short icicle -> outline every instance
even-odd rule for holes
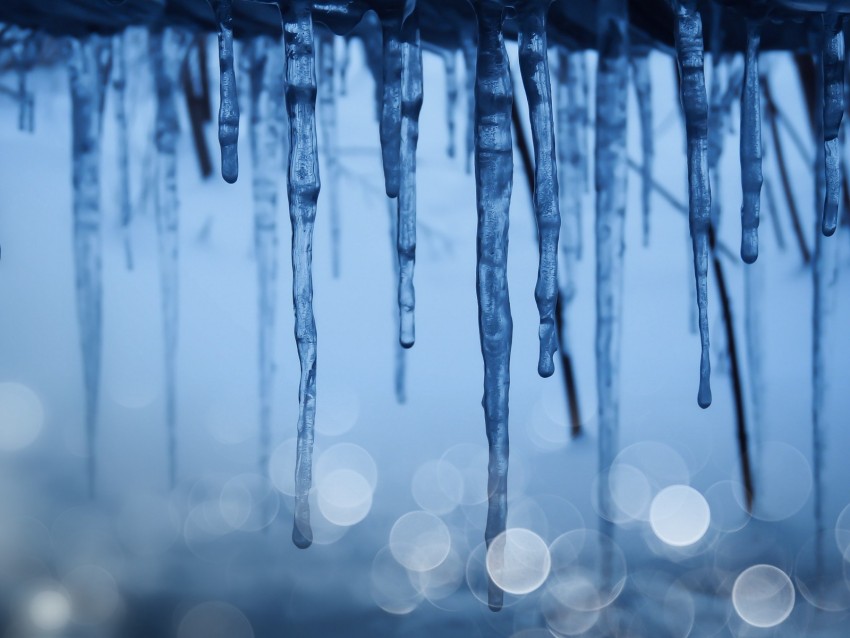
[[[232,0],[209,0],[217,19],[220,75],[219,139],[221,150],[221,171],[223,179],[229,183],[234,183],[238,177],[238,154],[237,149],[239,129],[239,104],[237,92],[237,85],[234,67],[233,36]]]
[[[417,12],[413,12],[404,23],[402,45],[402,68],[401,108],[400,185],[398,201],[398,228],[397,245],[399,272],[398,291],[399,321],[399,341],[402,347],[411,348],[415,340],[415,323],[414,319],[415,293],[413,278],[416,247],[416,154],[419,135],[419,117],[423,101],[422,53]]]
[[[400,8],[388,9],[380,15],[383,40],[383,60],[382,64],[383,92],[380,126],[380,134],[386,194],[392,198],[398,197],[400,186],[401,105],[402,59],[401,30],[403,17]]]
[[[187,42],[183,35],[171,29],[150,33],[149,42],[156,94],[156,114],[155,143],[157,152],[156,173],[156,224],[157,228],[164,342],[166,405],[166,424],[168,439],[168,474],[170,488],[175,487],[177,479],[176,402],[176,362],[178,331],[178,271],[179,241],[177,179],[177,145],[179,137],[179,123],[176,99],[181,69]]]
[[[650,235],[651,199],[652,189],[654,153],[654,141],[652,95],[652,87],[649,60],[650,48],[643,46],[634,46],[631,51],[631,64],[641,129],[642,171],[642,190],[641,194],[643,245],[648,247]]]
[[[341,219],[338,188],[339,182],[337,107],[336,103],[334,34],[326,29],[317,30],[319,75],[318,82],[318,111],[321,125],[323,154],[325,158],[325,165],[327,178],[324,193],[326,197],[330,223],[331,245],[331,268],[333,278],[339,278],[341,267]]]
[[[540,319],[538,372],[541,377],[550,377],[554,372],[554,357],[559,343],[554,325],[558,295],[558,245],[561,222],[556,148],[549,72],[546,16],[552,0],[525,0],[517,6],[519,13],[518,47],[520,68],[529,110],[535,159],[533,199],[538,231],[539,263],[535,295]]]
[[[624,234],[627,188],[627,159],[626,155],[628,86],[629,82],[628,8],[626,0],[602,0],[600,5],[598,39],[599,59],[596,84],[596,139],[595,162],[596,214],[595,238],[596,242],[596,320],[595,354],[597,367],[599,483],[599,504],[604,529],[609,529],[613,515],[608,476],[618,447],[619,429],[619,371],[622,310],[624,254]]]
[[[760,90],[758,60],[761,32],[761,21],[753,18],[747,20],[747,39],[744,76],[741,98],[740,152],[743,199],[741,211],[742,228],[741,245],[741,259],[748,264],[752,264],[758,257],[758,234],[760,203],[760,195],[763,182],[762,167],[762,148]]]
[[[312,545],[309,498],[312,481],[312,461],[316,407],[316,370],[317,336],[313,309],[312,246],[317,203],[320,188],[319,165],[316,132],[316,80],[311,2],[307,0],[293,0],[281,4],[285,47],[286,106],[289,119],[290,154],[288,178],[289,207],[292,232],[293,298],[295,317],[295,334],[300,364],[298,435],[296,466],[296,500],[292,540],[300,549]]]
[[[844,96],[845,53],[844,42],[844,16],[836,13],[825,13],[823,19],[823,50],[822,55],[823,91],[823,143],[825,155],[825,190],[823,208],[822,233],[828,237],[836,232],[841,192],[841,151],[838,136],[842,118],[845,109]]]
[[[446,92],[446,115],[448,142],[447,145],[447,154],[449,158],[454,158],[456,154],[456,116],[459,94],[457,71],[457,53],[455,49],[444,51],[443,56],[445,72]]]
[[[689,224],[693,248],[699,329],[701,345],[700,376],[698,403],[704,409],[711,404],[709,331],[708,322],[708,282],[709,236],[711,232],[711,195],[709,182],[707,152],[708,148],[708,111],[704,72],[704,56],[701,14],[696,9],[696,0],[678,0],[676,8],[676,27],[675,38],[681,84],[681,98],[685,119],[687,142],[689,195]]]
[[[73,239],[76,301],[79,325],[85,395],[85,414],[88,492],[94,497],[96,482],[96,435],[102,347],[102,251],[100,193],[100,146],[103,100],[110,55],[109,41],[97,35],[89,35],[84,38],[70,40],[69,70],[72,118]]]
[[[259,419],[259,459],[258,468],[262,476],[268,476],[271,439],[273,392],[275,371],[274,350],[277,302],[278,246],[278,195],[277,176],[282,148],[280,141],[281,134],[277,112],[283,98],[282,73],[282,51],[278,41],[268,36],[257,36],[247,42],[245,54],[248,59],[248,73],[250,81],[250,132],[252,167],[252,186],[254,217],[254,254],[256,261],[258,292],[258,341]]]
[[[513,173],[512,140],[511,136],[512,88],[509,64],[502,31],[505,5],[501,0],[474,0],[478,27],[478,48],[475,88],[475,168],[478,217],[477,246],[477,289],[481,346],[484,363],[484,391],[483,404],[489,448],[488,509],[485,537],[487,547],[506,529],[509,444],[508,424],[509,418],[510,356],[513,329],[508,288],[507,270],[509,214]],[[502,609],[504,593],[491,579],[489,586],[488,603],[491,610],[496,611]]]
[[[113,37],[113,59],[112,82],[115,100],[115,114],[117,125],[119,200],[121,226],[123,238],[126,269],[133,270],[133,256],[131,234],[131,228],[133,212],[130,189],[129,146],[129,130],[126,104],[127,62],[125,44],[126,37],[123,32]]]

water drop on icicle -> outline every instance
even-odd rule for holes
[[[642,217],[643,245],[648,247],[650,232],[650,214],[653,172],[654,150],[653,112],[652,103],[652,88],[649,61],[650,48],[646,47],[632,47],[631,64],[633,72],[633,79],[640,119],[641,133],[642,165]]]
[[[742,224],[741,257],[745,263],[752,264],[758,257],[758,236],[760,196],[763,181],[762,170],[762,148],[760,90],[758,66],[758,60],[761,32],[761,22],[750,18],[747,22],[747,39],[744,78],[741,101],[740,157],[741,166],[743,201],[741,211]]]
[[[844,16],[833,13],[826,13],[823,17],[823,45],[822,62],[823,84],[823,134],[825,158],[825,193],[823,207],[822,233],[829,237],[836,231],[841,191],[840,157],[841,153],[838,137],[841,122],[844,111],[844,79],[845,67],[844,32]]]
[[[176,100],[180,72],[186,51],[187,38],[171,29],[150,33],[149,44],[156,94],[156,114],[155,143],[157,152],[156,165],[156,213],[164,342],[166,401],[166,424],[168,436],[168,454],[169,484],[173,489],[177,476],[176,409],[176,361],[178,330],[178,261],[179,251],[177,177],[177,145],[180,131]]]
[[[708,270],[711,203],[707,156],[707,126],[708,112],[704,73],[704,56],[701,15],[697,10],[695,0],[679,0],[676,7],[676,24],[675,38],[681,82],[681,99],[685,116],[688,158],[690,229],[693,248],[701,351],[698,403],[703,409],[711,404],[709,333],[708,320]]]
[[[102,286],[100,184],[100,140],[104,92],[108,74],[110,51],[109,42],[96,34],[84,38],[70,40],[70,54],[68,60],[72,113],[73,235],[76,299],[84,375],[88,490],[93,497],[95,489],[97,408],[99,393],[102,340]]]
[[[379,14],[382,29],[383,41],[382,83],[383,91],[380,127],[380,133],[386,193],[390,198],[398,197],[400,185],[401,104],[402,61],[401,40],[402,16],[398,7]]]
[[[286,107],[289,118],[290,152],[288,183],[290,217],[292,229],[293,299],[295,318],[295,334],[300,364],[298,435],[296,467],[296,493],[295,516],[292,537],[295,546],[306,548],[312,544],[312,531],[310,520],[309,494],[312,482],[312,461],[316,404],[316,358],[317,336],[313,310],[312,245],[317,202],[320,188],[318,153],[316,135],[316,81],[311,3],[307,0],[293,0],[282,7],[285,48]]]
[[[608,486],[609,469],[616,455],[619,427],[619,373],[624,261],[624,231],[627,189],[627,163],[626,152],[628,83],[629,77],[628,9],[626,0],[603,0],[600,5],[598,37],[599,58],[596,85],[596,148],[595,185],[597,193],[596,206],[596,350],[599,432],[599,500],[600,512],[605,520],[612,520],[611,492]]]
[[[519,5],[519,20],[518,43],[520,69],[528,102],[535,158],[534,190],[533,199],[538,231],[539,257],[538,275],[535,293],[540,319],[539,336],[540,344],[538,372],[543,378],[554,374],[554,356],[558,343],[555,327],[555,316],[558,293],[557,265],[558,261],[558,243],[561,223],[555,140],[549,72],[546,16],[552,0],[527,0]]]
[[[282,50],[278,41],[268,36],[257,36],[248,41],[244,50],[247,59],[250,84],[250,132],[252,167],[252,188],[254,215],[254,251],[256,262],[258,290],[258,369],[260,413],[259,464],[258,470],[263,477],[268,475],[271,437],[274,371],[274,342],[277,301],[278,246],[277,205],[278,198],[277,173],[280,163],[279,154],[282,149],[280,142],[281,133],[278,112],[283,99]]]
[[[414,321],[415,293],[413,279],[416,244],[416,153],[419,135],[419,117],[423,100],[422,55],[417,12],[413,12],[405,21],[402,38],[402,71],[401,103],[400,185],[398,201],[398,230],[397,245],[399,269],[398,297],[400,324],[399,341],[404,348],[410,348],[415,342],[415,325]]]
[[[327,177],[324,192],[327,198],[330,221],[332,272],[333,278],[340,278],[340,254],[341,230],[338,186],[339,182],[337,111],[336,103],[334,35],[327,29],[317,30],[319,75],[318,82],[318,111],[321,125],[323,150]]]
[[[209,0],[218,22],[218,37],[220,77],[219,139],[221,150],[221,170],[223,179],[229,183],[234,183],[238,177],[238,155],[237,148],[239,129],[239,105],[237,93],[237,86],[234,68],[232,0]]]
[[[127,60],[125,45],[126,35],[122,33],[113,37],[113,56],[112,85],[114,90],[115,104],[115,114],[117,126],[119,199],[121,228],[122,229],[126,269],[133,270],[133,257],[131,235],[131,227],[133,211],[131,202],[130,187],[129,148],[129,131],[126,104]]]
[[[457,73],[456,54],[455,49],[444,51],[443,56],[445,72],[446,92],[446,115],[448,142],[447,147],[447,156],[454,159],[456,152],[456,144],[455,140],[456,124],[456,115],[459,93]]]
[[[512,141],[511,136],[512,88],[509,64],[502,31],[504,11],[502,4],[488,0],[475,0],[474,7],[477,13],[478,41],[475,88],[475,166],[478,219],[477,242],[477,287],[480,340],[484,364],[484,391],[483,404],[489,448],[488,509],[485,538],[488,547],[506,529],[507,513],[507,482],[509,447],[508,423],[509,411],[510,355],[513,330],[507,279],[507,261],[509,214],[513,172]],[[487,603],[494,612],[502,608],[504,592],[490,580]]]

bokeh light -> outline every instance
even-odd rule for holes
[[[26,386],[19,383],[9,382],[1,382],[0,387],[0,451],[13,452],[20,450],[32,444],[38,437],[44,425],[45,415],[41,400],[36,393]]]
[[[422,572],[434,569],[446,559],[451,548],[451,537],[448,527],[441,519],[430,513],[423,511],[414,511],[403,515],[394,523],[389,536],[389,547],[393,556],[402,566],[412,571]]]
[[[692,545],[700,540],[708,530],[711,516],[709,506],[705,499],[697,490],[685,485],[675,485],[663,489],[653,499],[650,510],[650,522],[652,530],[659,539],[671,546],[682,547]]]
[[[781,570],[771,565],[761,564],[746,569],[736,578],[732,592],[732,601],[735,610],[742,620],[755,627],[762,628],[774,627],[785,621],[793,610],[795,601],[795,590],[790,578]]]

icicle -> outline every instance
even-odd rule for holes
[[[484,394],[483,403],[490,454],[489,463],[488,498],[489,502],[485,539],[488,546],[506,528],[507,512],[507,480],[509,445],[508,428],[511,342],[513,330],[508,289],[507,272],[508,229],[513,167],[511,129],[512,89],[509,64],[502,30],[504,14],[502,3],[489,0],[475,0],[478,28],[478,49],[475,86],[475,164],[478,221],[477,248],[477,288],[481,345],[484,362]],[[501,609],[503,602],[503,591],[491,581],[488,598],[490,608],[495,611]]]
[[[650,49],[646,47],[632,47],[631,63],[638,108],[640,117],[642,158],[642,214],[643,245],[648,247],[650,232],[650,213],[653,173],[654,149],[653,113],[652,104],[652,90],[649,60]]]
[[[455,140],[456,124],[456,113],[459,94],[456,59],[456,51],[453,49],[443,52],[443,57],[445,70],[446,92],[446,117],[448,134],[447,156],[454,159],[456,153],[456,144]]]
[[[463,55],[465,64],[465,79],[467,114],[466,141],[466,161],[465,165],[467,174],[472,173],[472,163],[475,147],[474,141],[475,135],[476,108],[475,103],[475,82],[477,55],[474,34],[469,32],[464,32],[461,39]]]
[[[11,48],[11,52],[18,81],[17,96],[19,110],[18,115],[18,129],[23,132],[34,132],[34,97],[28,86],[28,79],[36,54],[36,36],[25,30],[18,38],[14,39]]]
[[[834,13],[825,13],[823,19],[824,24],[822,64],[823,82],[823,134],[825,158],[825,194],[823,208],[822,233],[827,236],[834,234],[837,226],[839,203],[841,192],[840,148],[838,136],[844,109],[844,83],[845,61],[843,24],[845,16]]]
[[[560,269],[564,283],[560,291],[566,311],[575,297],[575,267],[580,253],[582,228],[581,219],[583,184],[583,171],[579,154],[579,130],[574,118],[579,114],[576,108],[577,98],[575,94],[577,86],[573,65],[577,54],[569,52],[562,47],[558,47],[557,129],[560,206],[562,211],[561,239],[560,245],[565,267]],[[570,351],[567,334],[562,334],[560,344],[562,351]],[[570,323],[568,318],[565,323],[568,330]]]
[[[317,85],[316,81],[311,3],[307,0],[294,0],[282,6],[285,49],[286,106],[289,119],[290,153],[288,183],[290,217],[292,229],[293,299],[295,315],[295,334],[301,369],[299,392],[298,439],[296,466],[296,505],[292,539],[297,547],[306,548],[312,544],[312,532],[308,497],[312,482],[312,459],[316,405],[316,358],[317,336],[313,310],[312,245],[316,209],[320,186],[315,114]]]
[[[598,48],[599,56],[596,86],[596,147],[595,154],[596,220],[596,305],[597,321],[595,350],[597,366],[597,382],[599,431],[599,506],[604,519],[610,522],[612,515],[608,482],[608,472],[617,450],[619,423],[619,369],[623,278],[624,230],[627,190],[627,170],[626,151],[628,82],[629,78],[628,9],[626,0],[602,0],[599,10]]]
[[[676,29],[675,38],[681,82],[681,100],[685,115],[688,151],[690,229],[693,246],[701,351],[698,403],[704,409],[711,404],[707,276],[708,270],[711,200],[707,161],[707,122],[708,114],[703,65],[702,17],[696,8],[696,0],[678,0],[676,8]]]
[[[399,266],[398,300],[400,323],[399,342],[405,349],[413,346],[415,338],[415,326],[414,319],[415,297],[413,278],[416,244],[416,153],[419,135],[419,117],[423,100],[422,55],[417,12],[407,18],[403,28],[401,106],[400,185],[398,204],[398,231],[397,246]]]
[[[402,404],[406,403],[406,350],[401,344],[399,340],[394,340],[394,390],[397,403]],[[399,254],[397,250],[399,203],[399,199],[387,198],[389,217],[390,238],[392,253],[393,272],[396,279],[399,279]],[[396,335],[400,333],[400,314],[394,310],[393,317]]]
[[[589,147],[590,104],[589,97],[589,75],[586,58],[583,52],[576,52],[571,58],[571,62],[574,62],[572,75],[576,78],[577,87],[576,96],[576,103],[577,115],[576,120],[579,124],[579,156],[581,164],[582,176],[586,192],[590,192]],[[579,259],[582,251],[580,246],[579,251]]]
[[[398,197],[400,185],[401,106],[402,59],[401,42],[402,15],[400,10],[388,10],[379,14],[381,22],[383,41],[382,85],[383,91],[380,127],[380,133],[386,193],[390,198]]]
[[[126,106],[127,61],[125,47],[125,36],[122,32],[113,38],[113,84],[115,99],[115,110],[118,133],[118,169],[120,212],[120,216],[124,247],[126,269],[133,270],[133,259],[131,235],[132,211],[130,188],[129,150],[129,133]]]
[[[177,473],[176,410],[176,361],[178,330],[178,267],[179,245],[177,178],[177,144],[179,136],[179,122],[175,95],[178,87],[180,70],[186,49],[186,38],[172,29],[150,33],[149,42],[157,101],[155,139],[157,154],[156,216],[158,241],[165,362],[166,409],[169,461],[169,482],[172,489],[176,483]]]
[[[741,257],[745,263],[752,264],[758,257],[758,236],[760,196],[763,181],[760,91],[758,65],[758,57],[761,33],[761,21],[754,19],[747,19],[747,44],[746,48],[744,80],[741,103],[740,155],[743,197],[741,212],[742,222]]]
[[[248,75],[250,80],[250,135],[252,154],[252,185],[254,212],[254,251],[257,264],[258,299],[258,370],[260,413],[259,472],[267,476],[271,436],[274,370],[274,340],[276,320],[278,259],[277,210],[278,191],[277,184],[277,170],[280,161],[278,156],[281,150],[279,125],[277,111],[283,98],[282,53],[278,42],[267,36],[258,36],[249,41],[245,51],[250,67]]]
[[[337,113],[336,105],[334,37],[329,30],[322,30],[318,32],[319,53],[318,58],[319,70],[318,103],[322,134],[322,142],[327,172],[325,192],[327,197],[330,220],[331,242],[332,274],[335,279],[340,277],[340,240],[341,236],[340,211],[338,193],[338,180],[339,176],[338,155]]]
[[[764,391],[762,357],[762,334],[763,330],[761,316],[763,280],[762,264],[754,264],[744,269],[745,303],[745,319],[746,351],[750,384],[751,413],[750,418],[754,453],[753,457],[757,462],[760,457],[762,438],[761,420],[762,408],[762,400]],[[757,478],[759,469],[757,465],[756,472]]]
[[[218,34],[220,78],[219,140],[221,148],[221,170],[223,179],[229,183],[234,183],[238,176],[238,155],[237,148],[239,129],[239,106],[234,68],[233,37],[232,0],[208,0],[216,16],[219,30]]]
[[[349,37],[343,37],[343,53],[340,65],[340,69],[339,76],[340,74],[339,91],[341,96],[347,95],[347,83],[348,71],[351,59],[350,46],[351,41]]]
[[[102,287],[100,185],[100,141],[104,90],[108,73],[110,51],[108,42],[96,34],[80,39],[70,39],[70,54],[68,62],[72,108],[73,216],[74,259],[77,307],[84,376],[88,487],[90,495],[94,496],[96,463],[95,452],[102,341]]]
[[[558,243],[561,221],[559,206],[559,190],[550,80],[549,72],[546,16],[552,0],[527,0],[518,6],[519,15],[518,47],[520,68],[529,108],[535,157],[534,194],[534,207],[538,229],[539,265],[535,296],[540,317],[539,338],[540,344],[538,372],[541,377],[550,377],[554,372],[553,357],[557,349],[557,337],[555,329],[555,316],[558,292],[557,266],[558,258]]]

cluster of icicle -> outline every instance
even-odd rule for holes
[[[460,43],[468,71],[467,89],[473,96],[466,157],[474,157],[478,220],[477,287],[481,347],[484,363],[484,413],[490,450],[486,544],[506,530],[510,359],[513,330],[507,280],[508,230],[513,174],[512,109],[514,88],[502,29],[508,8],[515,12],[521,75],[530,113],[534,158],[534,210],[538,229],[539,269],[535,295],[539,311],[539,375],[552,376],[556,350],[570,350],[567,335],[556,331],[559,298],[566,308],[574,295],[573,266],[581,254],[581,196],[587,185],[587,71],[582,53],[559,51],[557,118],[553,112],[547,45],[547,14],[553,0],[471,0],[478,29],[465,31]],[[316,326],[313,312],[312,253],[313,231],[320,188],[316,114],[318,96],[333,185],[336,168],[333,35],[314,29],[312,0],[280,0],[285,51],[272,38],[257,38],[246,48],[244,69],[250,76],[255,240],[260,288],[260,334],[261,440],[270,438],[274,301],[277,192],[272,172],[279,163],[280,98],[283,93],[288,124],[288,189],[292,239],[293,294],[296,344],[301,365],[293,542],[303,548],[312,543],[309,505],[316,406]],[[648,237],[653,142],[647,48],[630,48],[628,0],[599,0],[597,26],[599,59],[596,82],[596,343],[600,468],[603,478],[617,448],[620,345],[626,188],[626,105],[630,66],[640,100],[644,187],[642,199],[644,240]],[[416,148],[423,95],[421,42],[415,0],[347,0],[334,4],[332,30],[342,33],[357,24],[369,10],[378,16],[382,35],[380,134],[386,193],[393,203],[392,225],[397,252],[399,343],[409,349],[415,341],[413,276],[416,242]],[[126,69],[119,40],[114,55],[104,38],[92,36],[74,43],[70,59],[74,136],[74,236],[77,264],[77,291],[84,355],[88,428],[93,431],[99,371],[101,305],[98,192],[98,138],[106,69],[113,62],[121,101]],[[701,348],[698,402],[702,408],[711,404],[707,294],[709,258],[714,242],[709,168],[714,168],[709,137],[709,107],[705,87],[702,19],[695,0],[674,0],[676,47],[687,138],[689,212]],[[185,42],[169,29],[150,35],[157,99],[157,206],[166,344],[169,432],[174,436],[174,363],[177,303],[177,221],[174,90]],[[749,264],[757,259],[762,156],[758,48],[763,15],[748,15],[745,64],[741,86],[742,259]],[[823,19],[823,235],[835,232],[840,188],[838,132],[844,107],[843,17],[827,13]],[[238,178],[239,106],[234,62],[231,0],[208,0],[218,22],[221,83],[219,122],[222,176],[230,183]],[[454,154],[452,107],[458,97],[453,55],[445,57],[449,103],[450,154]],[[564,283],[559,292],[558,243],[563,228]],[[489,602],[493,610],[501,608],[503,592],[491,582]],[[338,246],[340,225],[334,191],[332,235]],[[610,508],[604,484],[600,486],[602,515]],[[116,111],[126,138],[126,117],[120,102]],[[823,372],[816,341],[815,375]],[[175,481],[176,465],[172,443],[171,480]],[[315,42],[319,45],[319,83],[316,69]],[[126,176],[126,148],[119,157]],[[333,273],[340,271],[335,248]]]

